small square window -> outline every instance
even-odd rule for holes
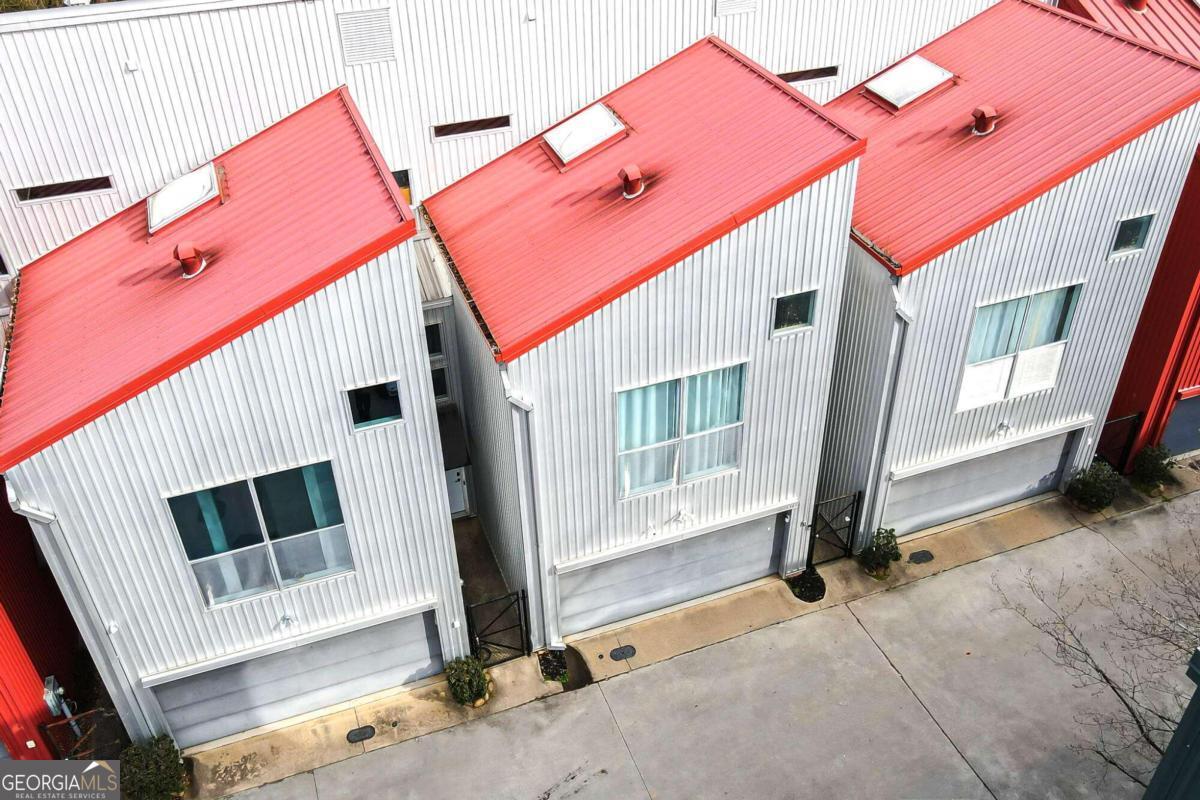
[[[1113,255],[1135,252],[1141,250],[1145,247],[1151,225],[1154,215],[1146,215],[1123,220],[1119,223],[1112,250]]]
[[[808,291],[776,298],[775,305],[773,327],[773,332],[783,332],[811,326],[813,322],[815,305],[815,291]]]
[[[400,400],[398,382],[392,381],[376,385],[354,389],[348,391],[354,428],[359,429],[395,421],[402,419],[402,410]]]
[[[440,323],[425,324],[425,332],[427,343],[427,351],[430,356],[434,356],[443,355],[443,349]]]

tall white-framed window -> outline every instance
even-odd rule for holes
[[[186,557],[207,606],[211,607],[353,570],[353,562],[331,463],[326,461],[167,498],[167,503]]]
[[[657,490],[736,468],[739,462],[744,421],[744,391],[746,364],[729,367],[619,392],[618,397],[618,492],[622,498]]]
[[[1053,388],[1061,365],[1082,287],[1074,285],[976,308],[956,411],[972,409],[1003,400]]]

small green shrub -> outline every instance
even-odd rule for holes
[[[464,657],[453,660],[446,665],[445,670],[451,693],[454,699],[461,704],[471,704],[487,695],[488,680],[482,662],[474,657]]]
[[[1083,509],[1094,512],[1098,512],[1109,506],[1119,494],[1122,478],[1110,465],[1103,461],[1097,459],[1088,469],[1079,471],[1068,484],[1066,494]]]
[[[1133,461],[1133,477],[1136,482],[1145,486],[1152,487],[1173,482],[1174,477],[1171,471],[1172,464],[1170,449],[1163,445],[1154,445],[1143,448],[1135,457]]]
[[[183,796],[189,785],[188,774],[179,751],[170,735],[160,735],[142,743],[131,745],[120,754],[122,796],[128,800],[173,800]]]
[[[879,528],[875,533],[872,542],[857,555],[857,560],[865,571],[875,577],[885,576],[889,571],[892,562],[899,561],[901,556],[894,529]]]

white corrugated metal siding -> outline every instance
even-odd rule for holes
[[[993,0],[809,0],[762,0],[753,12],[716,17],[714,0],[591,0],[559,4],[534,0],[321,0],[317,2],[223,2],[178,4],[136,1],[0,19],[0,124],[9,146],[0,151],[0,255],[18,267],[340,84],[347,83],[389,166],[410,171],[415,200],[420,200],[705,35],[715,33],[775,72],[839,65],[838,78],[807,87],[823,102],[992,4]],[[110,174],[116,189],[84,198],[17,204],[14,188]],[[375,26],[353,46],[348,67],[341,47],[339,13],[358,14],[383,7],[389,9],[390,40]],[[506,114],[513,126],[505,131],[433,141],[432,125]]]
[[[1088,423],[1067,471],[1085,466],[1092,458],[1098,426],[1102,424],[1200,132],[1200,108],[1195,107],[1161,125],[898,282],[901,307],[914,317],[905,341],[882,473],[913,471]],[[955,414],[975,306],[1078,283],[1084,286],[1055,388]],[[1158,213],[1146,248],[1141,253],[1109,260],[1109,252],[1119,219],[1151,211]],[[858,380],[848,366],[872,359],[887,343],[881,326],[873,336],[846,336],[840,343],[838,384]],[[861,407],[839,403],[831,414],[829,442],[852,441],[867,424],[860,415],[873,412],[870,403]],[[886,485],[877,498],[867,528],[878,522],[886,495]],[[844,463],[825,466],[827,475],[851,474],[856,466]],[[866,458],[838,447],[839,460]]]
[[[802,567],[815,492],[843,284],[849,221],[857,172],[856,161],[821,180],[508,364],[513,387],[532,404],[533,454],[538,523],[545,559],[556,565],[721,522],[749,518],[781,507],[794,509],[792,531],[783,559],[784,571]],[[742,362],[748,363],[740,469],[622,501],[617,498],[616,401],[617,391]],[[815,324],[807,331],[771,338],[773,296],[817,289]]]
[[[465,651],[461,600],[415,276],[407,243],[359,269],[15,467],[6,474],[23,502],[58,515],[57,527],[83,575],[102,626],[117,625],[111,641],[130,680],[315,633],[348,622],[383,617],[405,607],[435,602],[440,636],[448,658]],[[353,572],[206,610],[175,532],[164,497],[324,459],[332,462],[355,563]],[[395,379],[400,382],[405,421],[352,433],[345,388]]]

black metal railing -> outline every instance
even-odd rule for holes
[[[529,634],[527,599],[524,590],[467,606],[467,622],[472,654],[486,665],[499,664],[531,653]]]
[[[853,535],[857,525],[862,495],[861,491],[819,502],[815,505],[808,561],[809,567],[850,556],[852,552]]]

